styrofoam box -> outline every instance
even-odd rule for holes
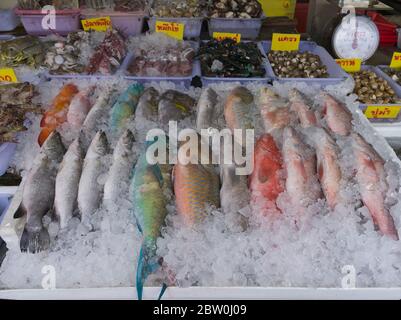
[[[373,72],[380,77],[386,80],[395,92],[397,96],[401,99],[401,88],[398,84],[382,71],[377,67],[365,65],[363,65],[362,67],[361,65],[361,70],[365,70]],[[383,123],[381,124],[390,123],[397,123],[401,122],[401,111],[400,113],[396,119],[368,119],[373,123]],[[390,104],[386,105],[382,104],[369,104],[369,106],[388,106],[389,108],[396,107],[400,107],[401,103],[397,104]],[[364,112],[366,110],[367,106],[366,104],[361,103],[360,105],[360,109]]]
[[[299,51],[303,52],[307,51],[317,55],[320,57],[322,64],[326,66],[329,76],[328,78],[281,78],[276,75],[273,70],[271,66],[268,60],[268,75],[276,81],[284,83],[285,82],[303,82],[325,86],[329,85],[336,84],[345,80],[350,77],[335,61],[327,51],[323,47],[319,46],[315,43],[310,41],[300,41]],[[271,50],[272,41],[262,41],[261,43],[263,48],[267,56]]]

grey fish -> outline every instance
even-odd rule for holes
[[[81,177],[79,182],[78,197],[78,207],[81,214],[81,220],[85,220],[97,210],[101,202],[104,185],[99,179],[105,170],[102,158],[107,155],[109,151],[107,137],[103,131],[99,131],[91,143],[84,160],[84,163]]]
[[[114,151],[113,156],[113,162],[108,174],[108,176],[104,188],[104,197],[103,199],[106,206],[109,206],[116,203],[121,196],[123,189],[123,183],[129,179],[131,174],[132,168],[137,159],[134,159],[135,152],[133,151],[133,147],[135,140],[134,134],[130,130],[126,130],[120,138]]]
[[[43,217],[53,208],[55,196],[55,183],[58,167],[65,153],[65,149],[61,141],[59,132],[53,132],[46,141],[41,150],[25,180],[21,206],[15,214],[16,218],[20,217],[25,214],[27,215],[27,220],[20,242],[20,247],[22,252],[29,252],[34,253],[48,249],[50,245],[50,237],[48,232],[42,222]]]
[[[194,99],[188,95],[174,90],[167,90],[161,97],[158,108],[159,120],[162,124],[166,124],[170,121],[177,121],[182,119],[189,115],[193,111],[195,103]]]
[[[77,209],[77,204],[78,188],[83,166],[84,156],[84,151],[80,137],[78,137],[70,146],[64,157],[56,178],[55,193],[55,213],[60,223],[62,229],[66,227],[69,221],[73,216],[74,211]]]
[[[138,103],[136,114],[143,117],[148,120],[151,120],[155,121],[157,120],[158,112],[158,105],[160,97],[159,93],[155,88],[151,87],[144,91]]]
[[[215,111],[216,105],[218,101],[218,96],[216,92],[211,88],[207,88],[207,89],[203,91],[198,103],[197,116],[197,120],[196,122],[197,126],[197,130],[200,131],[203,129],[207,129],[213,126],[213,119],[215,115]]]

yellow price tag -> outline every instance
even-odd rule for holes
[[[0,69],[0,82],[7,82],[18,83],[18,80],[15,73],[13,69],[9,68],[4,68],[6,69]]]
[[[361,59],[354,58],[352,59],[336,59],[337,64],[340,65],[343,70],[347,72],[356,72],[360,71],[361,67]]]
[[[110,29],[112,29],[112,25],[111,18],[109,17],[101,17],[97,18],[93,18],[91,19],[81,20],[81,21],[84,31],[95,30],[93,31],[105,32]]]
[[[237,33],[228,33],[214,32],[213,34],[213,38],[219,41],[221,41],[225,39],[232,39],[236,41],[238,43],[240,43],[241,39],[241,34]]]
[[[296,51],[299,49],[300,41],[300,34],[291,34],[273,33],[272,38],[272,45],[271,50],[276,51]]]
[[[367,106],[366,110],[365,111],[365,116],[369,119],[393,119],[397,118],[400,112],[401,108],[401,106]]]
[[[401,68],[401,52],[394,52],[393,55],[390,66],[390,68]]]
[[[178,40],[183,40],[184,35],[184,31],[185,25],[181,23],[170,22],[160,21],[156,21],[155,30],[159,33],[163,33],[169,36]]]

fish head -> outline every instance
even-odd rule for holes
[[[52,160],[61,161],[66,151],[66,150],[62,142],[61,136],[59,132],[55,131],[53,131],[48,138],[47,138],[42,147],[42,152]]]
[[[254,97],[251,91],[244,87],[240,86],[238,87],[237,87],[232,90],[230,95],[233,96],[240,98],[245,104],[249,104],[253,103],[254,99]]]
[[[120,143],[128,150],[131,150],[135,141],[135,137],[131,130],[127,129],[127,131],[126,129],[120,139]]]
[[[91,149],[96,153],[99,155],[103,156],[109,153],[109,147],[107,137],[104,131],[99,131],[96,135],[91,144],[90,149]]]
[[[267,87],[263,87],[260,91],[260,104],[268,104],[273,101],[276,100],[280,99],[280,98],[271,88]]]
[[[136,84],[131,85],[128,90],[131,95],[133,95],[138,96],[142,94],[144,90],[144,88],[143,84],[139,83],[134,83]]]

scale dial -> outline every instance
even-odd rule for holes
[[[379,45],[380,37],[377,27],[371,19],[365,16],[356,16],[354,22],[351,18],[345,17],[340,24],[336,28],[333,34],[332,43],[334,51],[339,58],[359,58],[363,61],[368,60],[376,51]]]

